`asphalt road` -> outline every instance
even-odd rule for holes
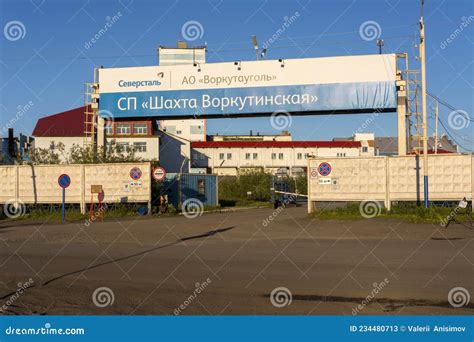
[[[447,230],[437,225],[413,224],[393,219],[376,219],[357,221],[323,221],[307,218],[305,207],[285,209],[277,213],[272,208],[208,214],[192,219],[183,217],[126,219],[97,222],[87,226],[83,222],[64,224],[52,222],[0,221],[0,310],[5,314],[197,314],[205,315],[236,314],[297,314],[301,315],[364,314],[474,314],[474,299],[466,306],[455,308],[447,301],[450,289],[461,287],[474,297],[474,232],[455,224]]]

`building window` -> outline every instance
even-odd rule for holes
[[[245,159],[248,160],[250,159],[251,154],[249,153],[245,153]]]
[[[129,144],[130,143],[124,142],[117,142],[116,144],[118,153],[119,152],[129,152],[130,149]]]
[[[337,157],[345,157],[346,155],[346,153],[337,153]]]
[[[138,152],[146,152],[147,150],[147,146],[146,142],[134,142],[133,145],[135,151]]]
[[[300,160],[302,159],[302,153],[297,153],[297,159]]]
[[[182,133],[182,131],[181,130],[177,130],[176,133],[177,135],[181,135]]]
[[[284,156],[283,153],[279,153],[279,159],[282,160],[283,160]]]
[[[276,159],[276,153],[272,153],[271,159],[274,160]]]
[[[190,126],[190,133],[193,134],[202,134],[204,133],[203,126],[199,126],[194,125]]]
[[[130,134],[131,132],[130,124],[117,124],[116,126],[116,130],[117,134]]]
[[[176,126],[166,126],[165,129],[165,131],[171,134],[176,134]]]
[[[362,147],[362,151],[363,153],[367,153],[368,151],[368,147],[364,147],[366,146]]]
[[[305,153],[304,157],[306,158],[304,159],[308,159],[309,155],[309,153]]]
[[[111,122],[106,122],[104,129],[104,130],[107,136],[108,135],[113,135],[113,123]]]
[[[230,160],[232,159],[232,153],[227,153],[227,159]]]
[[[224,160],[224,153],[219,153],[219,158],[220,160]]]
[[[253,158],[254,160],[258,159],[258,154],[257,153],[253,153]]]
[[[134,124],[134,134],[141,135],[146,135],[148,132],[148,128],[147,124]]]

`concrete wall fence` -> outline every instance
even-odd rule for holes
[[[8,203],[43,204],[62,203],[62,190],[58,183],[58,177],[62,174],[68,174],[71,179],[71,184],[66,190],[66,203],[78,203],[81,207],[81,212],[85,212],[86,204],[91,202],[91,196],[96,204],[98,199],[98,194],[91,195],[91,185],[102,185],[104,193],[104,203],[151,203],[151,164],[147,162],[138,162],[136,163],[99,164],[40,165],[0,166],[0,204]],[[135,168],[140,169],[141,175],[139,179],[133,179],[130,172]],[[136,172],[132,174],[136,178]]]
[[[397,156],[391,157],[375,156],[373,157],[339,158],[321,158],[317,157],[308,159],[308,212],[311,213],[315,208],[318,202],[346,202],[351,201],[360,202],[369,200],[383,202],[389,210],[393,201],[411,201],[424,200],[423,185],[423,156]],[[474,190],[474,156],[469,154],[428,155],[429,195],[429,201],[459,201],[465,197],[471,200]],[[328,173],[328,163],[330,172]]]

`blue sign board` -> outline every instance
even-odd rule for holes
[[[100,95],[100,111],[110,111],[114,117],[185,116],[193,115],[204,116],[237,114],[270,113],[279,111],[296,112],[309,112],[347,110],[394,109],[397,103],[395,82],[388,81],[384,82],[372,82],[335,84],[279,86],[234,88],[184,90],[156,91],[104,93]]]
[[[386,112],[395,111],[397,106],[397,97],[396,54],[374,55],[249,61],[213,63],[206,63],[198,67],[192,64],[119,68],[99,68],[99,113],[108,118],[155,117],[214,117],[248,115],[266,115],[277,112],[322,114],[337,113]]]
[[[71,180],[69,176],[70,175],[65,174],[61,174],[58,179],[58,183],[61,188],[67,188],[71,184]]]

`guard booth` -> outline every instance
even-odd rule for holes
[[[207,174],[168,173],[167,173],[159,189],[159,195],[168,195],[168,203],[172,204],[176,207],[180,207],[183,202],[191,198],[195,198],[201,201],[204,206],[218,206],[218,186],[217,175]]]

